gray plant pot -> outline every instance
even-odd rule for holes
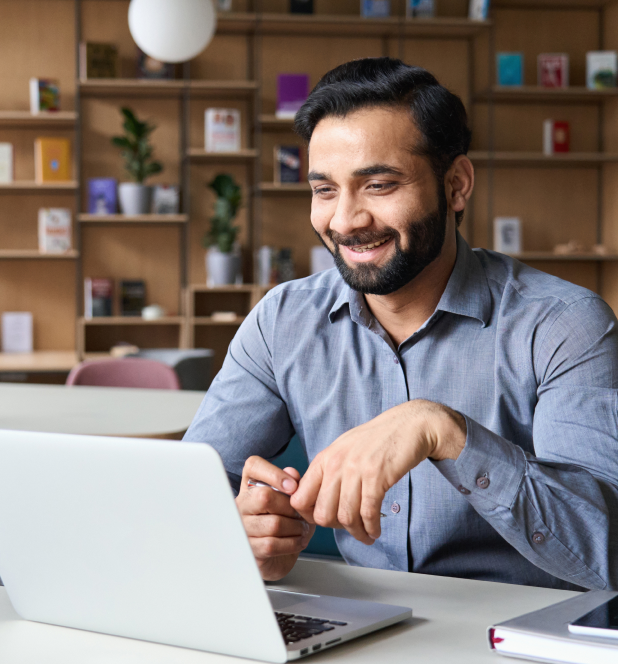
[[[210,247],[206,253],[207,286],[212,287],[226,285],[231,285],[240,283],[241,277],[241,259],[240,252],[234,251],[225,254],[215,247]]]
[[[151,213],[152,187],[132,182],[124,182],[119,184],[118,190],[120,209],[123,215],[133,216]]]

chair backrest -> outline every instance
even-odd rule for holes
[[[154,360],[137,358],[120,358],[118,359],[109,359],[85,361],[74,367],[67,378],[66,385],[101,386],[164,389],[180,389],[180,383],[177,375],[173,369],[167,365]]]
[[[207,391],[212,380],[212,375],[214,351],[209,349],[141,349],[130,356],[156,360],[164,363],[172,367],[178,376],[181,385],[181,389],[186,390]]]

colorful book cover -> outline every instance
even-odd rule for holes
[[[0,143],[0,183],[9,183],[13,182],[13,147],[11,143]]]
[[[106,43],[82,42],[79,47],[80,63],[80,75],[81,79],[115,78],[118,77],[118,49],[114,44]]]
[[[72,245],[71,214],[71,210],[63,208],[40,208],[38,214],[38,227],[39,251],[43,253],[64,253],[70,250]]]
[[[483,21],[488,19],[489,9],[490,0],[470,0],[469,5],[469,9],[468,18],[471,20],[479,20]]]
[[[137,47],[136,77],[140,79],[155,79],[172,80],[176,78],[176,65],[173,63],[164,63],[149,56]]]
[[[564,88],[569,86],[569,57],[567,54],[555,53],[549,53],[545,54],[539,54],[537,59],[538,79],[538,85],[543,87],[552,88]]]
[[[435,16],[435,0],[407,0],[406,9],[406,13],[408,17],[417,18],[430,18]]]
[[[309,76],[306,74],[279,74],[277,78],[277,102],[276,117],[284,119],[293,119],[297,112],[307,99],[309,92]]]
[[[174,185],[155,185],[153,192],[152,210],[154,214],[178,214],[179,210],[179,187]]]
[[[141,316],[142,309],[145,307],[146,295],[145,282],[142,280],[120,280],[120,303],[122,316]]]
[[[90,319],[94,317],[99,317],[112,316],[113,312],[113,280],[104,278],[86,278],[84,282],[84,295],[85,299],[84,304],[84,314],[85,318]]]
[[[504,52],[496,54],[497,83],[501,86],[519,86],[523,85],[523,53],[511,53]]]
[[[298,14],[313,14],[314,10],[314,4],[313,0],[290,0],[290,12]]]
[[[592,51],[587,53],[586,58],[586,75],[587,87],[590,89],[603,89],[616,87],[616,78],[618,66],[618,60],[616,51]]]
[[[241,145],[241,124],[240,111],[236,109],[218,108],[210,108],[205,111],[205,150],[208,152],[239,152]]]
[[[35,114],[43,111],[60,111],[60,103],[59,84],[57,80],[53,79],[48,79],[30,78],[30,101],[31,113]]]
[[[297,183],[301,182],[302,161],[300,146],[275,146],[274,151],[274,181],[277,183]]]
[[[568,153],[570,150],[570,126],[568,121],[556,121],[549,119],[544,121],[543,126],[543,151],[545,155],[551,155],[557,153]]]
[[[90,178],[88,181],[88,211],[90,214],[103,215],[115,214],[117,210],[117,181],[113,178]]]
[[[367,18],[382,18],[389,17],[391,11],[390,0],[361,0],[361,16]]]
[[[71,147],[71,143],[69,139],[65,138],[37,138],[35,141],[35,176],[36,182],[40,184],[56,182],[66,182],[72,180]]]

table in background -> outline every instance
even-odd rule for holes
[[[189,426],[203,398],[205,393],[182,390],[167,390],[124,388],[47,385],[0,383],[0,429],[11,429],[59,433],[179,439]]]
[[[309,661],[316,662],[414,664],[475,664],[509,662],[489,651],[485,629],[491,624],[542,608],[573,596],[573,592],[352,567],[341,564],[300,560],[291,574],[273,587],[301,592],[318,593],[410,606],[415,616],[410,620],[315,655]],[[220,655],[24,621],[15,614],[4,589],[0,587],[0,663],[8,664],[99,664],[103,661],[130,664],[232,664],[235,660]]]

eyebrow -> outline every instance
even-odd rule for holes
[[[392,166],[385,164],[377,164],[366,167],[353,171],[352,176],[356,178],[359,177],[365,177],[375,175],[403,175],[402,171]],[[330,174],[313,171],[308,172],[308,181],[321,180],[331,180]]]

